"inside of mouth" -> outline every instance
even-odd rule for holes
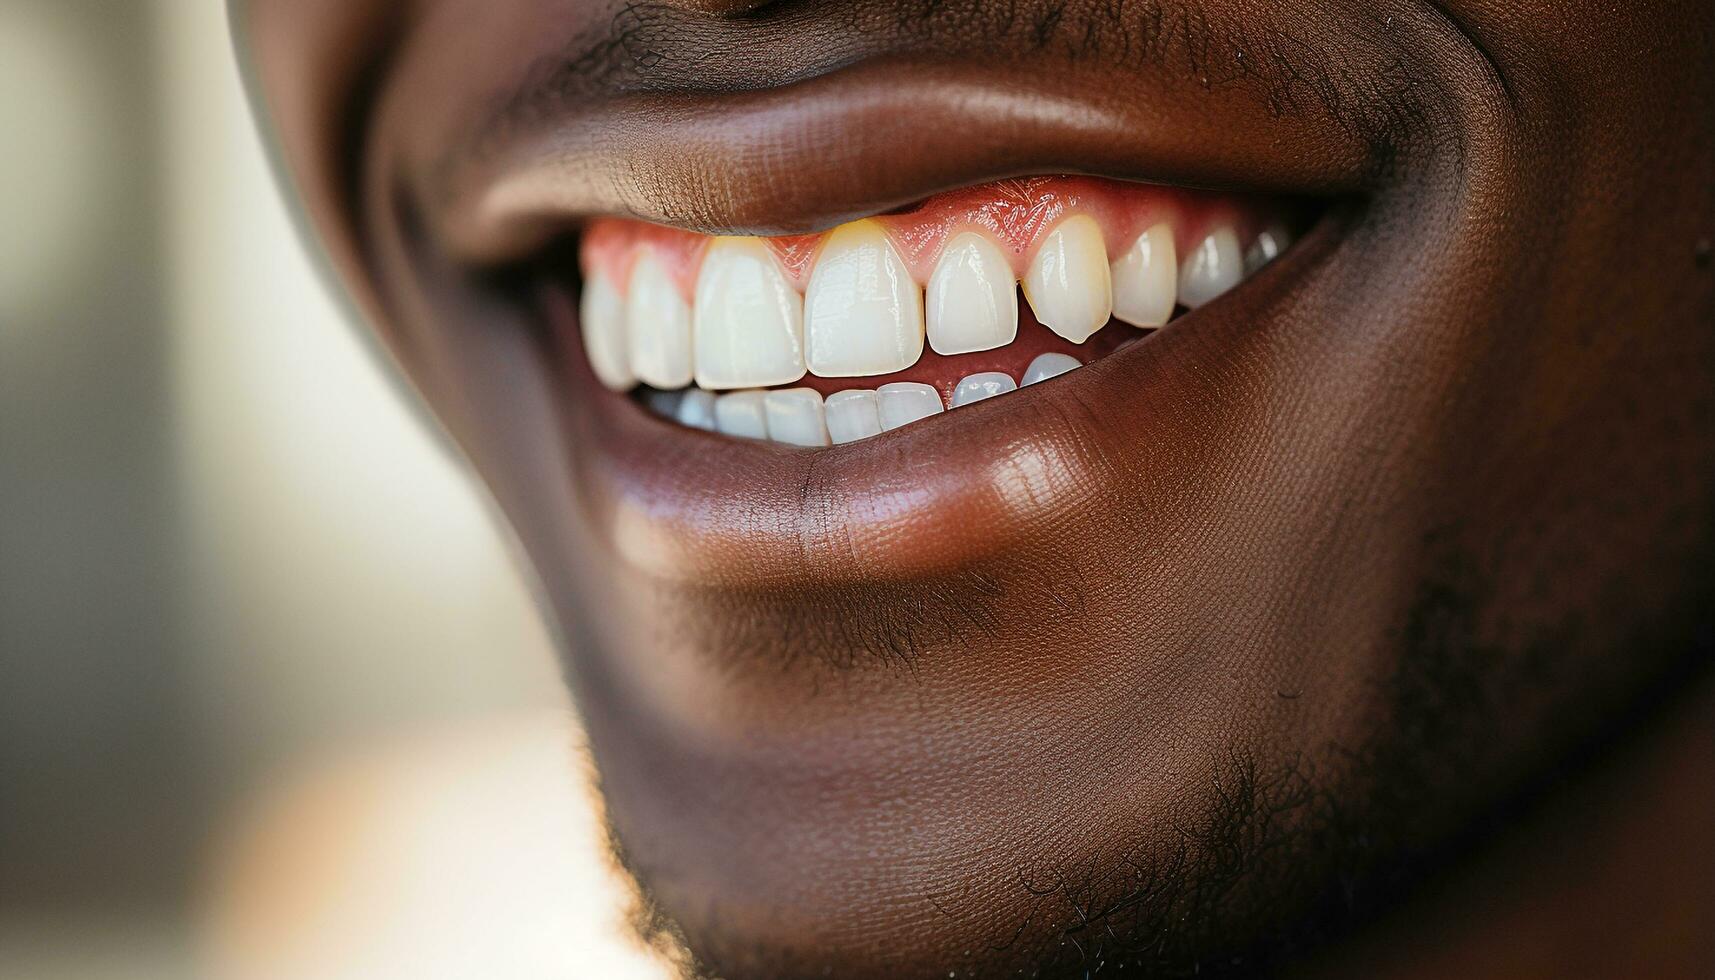
[[[1288,248],[1304,217],[1302,205],[1085,177],[1039,177],[969,187],[813,235],[767,238],[702,235],[626,219],[599,219],[587,225],[578,244],[581,292],[576,299],[550,290],[553,328],[577,336],[597,380],[676,424],[735,437],[818,448],[866,439],[950,410],[1051,380],[1122,348],[1225,293]]]

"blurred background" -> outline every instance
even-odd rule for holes
[[[574,737],[547,637],[501,535],[466,475],[332,301],[302,254],[251,125],[219,0],[0,0],[0,977],[175,977],[208,974],[202,934],[210,883],[237,877],[249,898],[243,929],[267,931],[286,948],[327,929],[303,922],[351,898],[363,858],[313,858],[332,839],[371,855],[399,823],[351,831],[411,786],[405,821],[527,784],[572,783]],[[559,859],[586,863],[555,876],[485,851],[457,873],[495,893],[526,893],[507,873],[546,890],[600,874],[589,817],[569,789],[537,810],[559,815],[521,833],[566,830]],[[562,903],[532,903],[570,921],[532,923],[561,956],[553,968],[513,974],[582,976],[595,951],[563,940],[616,930],[594,885]],[[298,883],[296,921],[266,921],[278,880],[268,861],[322,870]],[[272,975],[336,975],[341,971],[308,961]],[[418,932],[459,910],[419,908]]]

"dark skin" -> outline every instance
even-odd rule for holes
[[[238,26],[286,167],[343,284],[493,493],[541,577],[622,851],[666,930],[718,976],[989,976],[1247,972],[1318,957],[1389,909],[1421,897],[1431,876],[1545,808],[1638,805],[1643,792],[1561,797],[1565,780],[1663,732],[1663,718],[1706,715],[1715,574],[1715,6],[1473,1],[1270,5],[1242,2],[602,2],[598,0],[251,0]],[[594,385],[575,345],[545,328],[530,289],[588,216],[619,213],[707,232],[800,233],[997,177],[1066,171],[1291,196],[1314,203],[1315,225],[1290,253],[1217,304],[1056,384],[825,453],[726,440],[668,425]],[[1688,973],[1709,966],[1679,935],[1651,947]]]

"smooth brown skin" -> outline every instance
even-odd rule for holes
[[[595,0],[254,0],[238,28],[290,173],[342,280],[497,498],[542,577],[626,859],[703,966],[720,976],[913,976],[1250,971],[1303,958],[1423,889],[1420,882],[1525,814],[1563,801],[1558,786],[1709,681],[1715,505],[1715,8],[1704,2],[1622,5],[1576,0],[1267,4],[1243,2],[599,2]],[[800,232],[996,176],[1067,171],[1316,197],[1327,215],[1291,254],[1216,304],[1058,383],[823,454],[725,440],[669,426],[593,385],[574,343],[547,327],[529,286],[583,216],[619,212],[708,231]],[[1691,972],[1709,952],[1676,933],[1639,955]]]

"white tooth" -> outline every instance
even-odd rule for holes
[[[1061,223],[1044,240],[1023,281],[1024,292],[1038,320],[1058,335],[1074,343],[1081,343],[1105,325],[1112,312],[1112,294],[1109,264],[1101,230],[1093,218],[1079,214]]]
[[[878,412],[882,429],[888,431],[945,411],[939,394],[931,385],[912,382],[897,382],[882,385],[876,392]]]
[[[657,388],[676,389],[689,385],[693,377],[690,309],[664,267],[652,253],[646,251],[634,262],[626,297],[630,366],[640,380]]]
[[[624,298],[600,273],[592,272],[585,282],[580,304],[580,320],[586,352],[593,372],[606,387],[618,391],[627,390],[635,384],[636,378],[629,365],[626,334],[626,312]]]
[[[843,444],[875,436],[882,432],[877,393],[871,390],[846,390],[828,396],[825,402],[825,420],[833,444]]]
[[[1072,356],[1055,352],[1041,354],[1035,358],[1026,369],[1021,382],[1024,387],[1069,372],[1080,367],[1081,363]]]
[[[707,249],[698,278],[693,319],[695,378],[703,389],[718,390],[790,383],[804,376],[802,302],[760,238],[716,238]]]
[[[681,400],[681,391],[649,391],[645,397],[645,402],[652,412],[664,418],[675,419]]]
[[[716,395],[696,387],[685,390],[674,415],[675,420],[685,426],[714,432],[717,428],[715,411]]]
[[[1214,299],[1239,283],[1243,277],[1243,260],[1237,236],[1231,227],[1222,226],[1210,233],[1187,257],[1181,269],[1179,289],[1179,300],[1189,308],[1196,308]]]
[[[829,434],[825,423],[823,398],[817,391],[807,388],[767,391],[764,401],[769,437],[774,441],[793,445],[819,447],[829,445]]]
[[[1016,390],[1018,386],[1011,376],[1001,372],[984,372],[970,375],[961,380],[953,392],[952,403],[953,408],[994,397]]]
[[[922,354],[924,339],[923,295],[880,225],[870,220],[843,225],[830,235],[816,261],[804,301],[806,360],[810,373],[824,377],[849,377],[893,373],[913,365]]]
[[[1016,338],[1018,321],[1017,286],[1010,266],[998,246],[982,233],[966,232],[948,242],[931,276],[926,295],[927,335],[930,346],[938,353],[949,355],[989,350],[1010,344]]]
[[[1172,227],[1166,224],[1157,224],[1146,231],[1121,258],[1112,265],[1113,313],[1116,318],[1138,327],[1155,327],[1163,325],[1171,318],[1176,303],[1178,272]]]
[[[1259,234],[1245,254],[1245,271],[1247,275],[1254,272],[1275,259],[1291,244],[1290,234],[1280,225],[1273,225]]]
[[[744,391],[717,396],[714,411],[717,431],[730,436],[753,439],[767,439],[768,435],[763,391]]]

